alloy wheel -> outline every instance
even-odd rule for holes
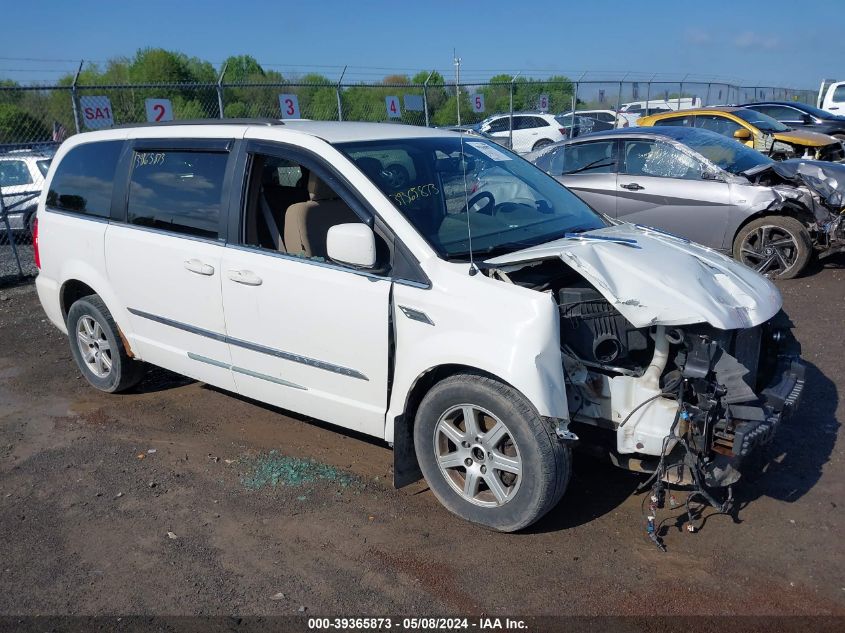
[[[795,265],[799,250],[796,236],[781,227],[772,225],[766,225],[760,227],[745,237],[740,250],[743,263],[760,273],[772,277],[776,277]]]
[[[515,496],[521,482],[523,469],[522,460],[514,438],[504,422],[488,411],[475,405],[463,404],[452,407],[442,415],[435,426],[434,443],[435,455],[439,469],[452,488],[466,500],[479,506],[490,507],[502,506]]]
[[[113,365],[110,344],[103,329],[95,319],[85,314],[77,321],[76,334],[77,343],[83,360],[92,373],[99,378],[105,378],[111,373]]]

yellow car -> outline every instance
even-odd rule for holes
[[[646,116],[637,119],[637,126],[683,126],[707,129],[735,139],[778,160],[789,158],[805,158],[838,162],[845,160],[845,146],[840,140],[828,135],[810,131],[793,129],[766,115],[747,108],[722,106],[669,112]]]

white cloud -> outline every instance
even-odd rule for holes
[[[772,35],[765,35],[750,31],[746,31],[737,35],[733,40],[734,45],[739,48],[744,49],[760,48],[762,49],[771,50],[779,47],[781,43],[780,39],[776,36]]]
[[[690,43],[696,45],[704,45],[710,43],[712,39],[711,35],[709,32],[699,29],[694,28],[685,30],[685,40]]]

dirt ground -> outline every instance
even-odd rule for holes
[[[845,461],[840,429],[845,410],[839,390],[845,387],[843,332],[845,262],[780,285],[808,366],[807,385],[797,416],[780,431],[763,471],[740,486],[738,521],[725,516],[710,516],[699,533],[687,534],[674,523],[679,511],[664,510],[666,554],[648,541],[641,516],[642,496],[633,493],[641,478],[578,455],[568,492],[555,510],[524,534],[495,534],[448,515],[422,482],[396,492],[391,485],[392,452],[380,442],[341,431],[155,369],[133,393],[107,396],[90,388],[73,365],[66,338],[45,320],[31,283],[0,286],[0,614],[337,614],[354,615],[474,613],[550,614],[845,614]]]

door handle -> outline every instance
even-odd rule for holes
[[[629,184],[620,184],[620,187],[624,188],[631,191],[637,191],[642,190],[645,188],[637,183],[631,183]]]
[[[258,286],[264,283],[262,279],[250,270],[228,270],[228,278],[237,283],[252,286]]]
[[[195,259],[184,260],[184,267],[188,270],[195,273],[207,276],[210,276],[214,274],[214,267],[199,260],[194,258]]]

